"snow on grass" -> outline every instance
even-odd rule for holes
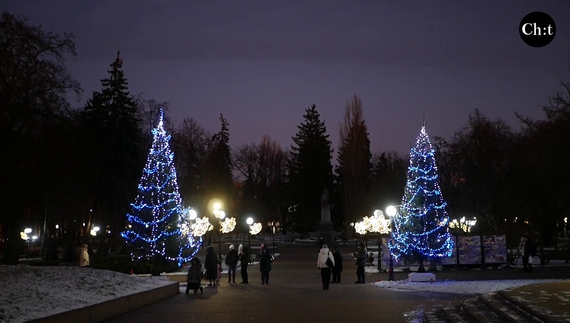
[[[72,267],[48,267],[21,265],[17,266],[0,266],[0,322],[23,322],[99,303],[120,297],[160,287],[174,283],[163,277],[140,277],[111,271],[88,268]]]
[[[535,279],[533,280],[498,280],[476,281],[436,281],[432,283],[430,282],[409,282],[408,280],[392,281],[385,281],[375,282],[374,285],[378,287],[398,291],[421,291],[445,293],[466,294],[482,294],[489,293],[509,288],[522,286],[532,284],[547,283],[563,281],[567,281],[569,280],[555,279]]]

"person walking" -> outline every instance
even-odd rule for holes
[[[533,270],[532,266],[534,261],[537,256],[537,247],[536,242],[533,236],[531,235],[530,234],[524,246],[524,256],[526,259],[527,266],[528,268],[528,272],[532,274]]]
[[[260,252],[259,256],[260,262],[259,261],[261,275],[262,285],[266,284],[268,286],[269,274],[271,270],[273,259],[273,257],[270,252],[267,248],[265,244],[261,244],[260,248]]]
[[[242,282],[239,284],[248,284],[248,274],[247,270],[249,263],[250,256],[249,255],[249,248],[244,246],[240,244],[238,248],[238,256],[240,261]]]
[[[231,282],[235,283],[236,270],[239,259],[238,253],[235,249],[233,244],[229,246],[229,250],[227,254],[226,253],[225,263],[228,267],[228,283],[232,283]]]
[[[334,266],[332,269],[332,283],[341,283],[341,279],[342,265],[343,260],[342,256],[338,247],[335,247],[333,251],[334,262]]]
[[[88,249],[88,245],[87,244],[83,244],[80,253],[80,267],[88,267],[90,264]]]
[[[361,242],[360,241],[358,250],[354,254],[356,261],[357,269],[356,273],[357,275],[357,279],[356,284],[365,284],[365,269],[367,258],[367,251],[365,247],[363,242]]]
[[[323,243],[323,245],[319,252],[317,260],[317,267],[321,273],[321,278],[323,286],[323,290],[328,290],[331,278],[331,269],[335,266],[334,258],[327,245]]]
[[[527,239],[525,236],[523,236],[520,241],[518,249],[519,249],[520,255],[523,265],[523,271],[526,272],[528,271],[528,256],[529,255],[525,254],[525,247]]]
[[[214,249],[211,245],[207,249],[207,251],[206,258],[204,263],[206,271],[206,278],[210,280],[209,281],[208,287],[216,287],[217,271],[218,271],[217,267],[218,265],[216,252],[215,254]]]

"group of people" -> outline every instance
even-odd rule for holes
[[[225,258],[225,263],[228,269],[228,283],[235,283],[238,262],[240,263],[241,271],[241,284],[249,284],[247,271],[250,259],[250,255],[249,248],[240,244],[237,251],[233,244],[229,246],[229,250]],[[212,246],[208,246],[204,263],[205,271],[205,278],[209,280],[208,287],[216,287],[221,277],[221,259],[219,259]],[[269,273],[271,270],[271,265],[274,259],[273,255],[269,251],[265,244],[261,244],[259,254],[258,253],[262,284],[263,285],[269,284]],[[201,272],[201,265],[199,260],[192,262],[188,272],[188,279],[194,279],[197,272]],[[200,270],[192,268],[200,266]]]
[[[321,248],[318,255],[317,262],[317,268],[320,270],[322,283],[323,285],[323,290],[328,290],[330,283],[340,283],[341,281],[342,265],[343,259],[341,254],[339,248],[336,248],[331,252],[326,244],[322,244]],[[331,273],[332,275],[332,282],[331,279]]]
[[[343,257],[338,247],[331,251],[324,242],[321,245],[317,260],[317,267],[320,271],[323,286],[323,290],[328,290],[330,283],[341,283],[341,274],[343,270]],[[234,245],[229,245],[229,250],[225,258],[225,263],[228,268],[228,283],[235,283],[238,261],[241,266],[241,274],[242,282],[239,284],[249,284],[247,270],[250,259],[249,248],[240,244],[236,252]],[[221,277],[221,260],[219,260],[212,246],[208,246],[205,262],[205,277],[209,280],[208,287],[216,287]],[[261,284],[265,285],[269,284],[269,275],[274,257],[268,249],[265,244],[261,244],[258,256],[261,275]],[[353,254],[356,258],[357,272],[357,284],[365,284],[365,267],[368,255],[364,244],[360,243],[357,251]],[[188,280],[196,278],[192,276],[200,275],[200,279],[202,273],[200,261],[196,258],[196,260],[191,262],[191,266],[188,271]]]
[[[341,274],[343,270],[343,258],[338,247],[331,252],[327,245],[321,240],[320,249],[317,260],[317,267],[321,273],[321,278],[323,286],[323,290],[328,290],[330,283],[341,283]],[[358,250],[352,255],[356,258],[357,272],[357,279],[356,284],[365,284],[365,270],[368,254],[364,245],[361,241],[358,246]],[[331,279],[331,273],[332,275],[332,282]]]

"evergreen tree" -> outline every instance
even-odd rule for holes
[[[231,149],[229,143],[229,124],[221,113],[219,119],[221,123],[221,131],[213,135],[209,152],[206,162],[206,173],[202,183],[208,197],[220,199],[224,202],[224,207],[226,211],[231,210],[235,199],[235,191],[232,170]]]
[[[324,188],[332,191],[332,168],[331,164],[332,150],[324,121],[320,121],[320,116],[314,104],[305,110],[304,121],[299,125],[297,134],[292,138],[294,142],[290,150],[291,157],[287,163],[288,175],[289,206],[292,211],[293,230],[305,233],[316,230],[320,221],[320,211],[321,195]]]
[[[339,178],[339,190],[343,213],[343,223],[348,224],[362,218],[371,209],[366,198],[368,192],[371,175],[371,161],[370,142],[366,124],[364,120],[362,109],[362,103],[359,97],[355,95],[352,99],[347,101],[343,123],[341,122],[339,150],[337,159],[339,164],[337,171]],[[352,230],[347,230],[348,234],[352,234]]]
[[[163,110],[161,110],[160,117],[157,127],[152,130],[153,142],[138,188],[138,195],[131,205],[131,212],[126,215],[129,229],[120,233],[132,250],[131,256],[134,261],[144,259],[156,261],[163,257],[169,260],[177,260],[179,267],[184,262],[189,261],[199,250],[202,239],[195,239],[191,233],[184,224],[184,219],[177,179],[176,171],[173,160],[174,155],[170,149],[170,137],[164,129],[163,124]],[[182,226],[186,228],[183,233],[181,230]]]
[[[136,194],[135,188],[138,178],[138,172],[144,165],[144,141],[136,104],[134,99],[129,93],[127,80],[122,69],[123,62],[119,52],[114,62],[110,64],[109,77],[101,80],[102,90],[93,94],[86,104],[82,114],[88,136],[89,149],[86,153],[85,161],[93,171],[93,209],[96,216],[111,226],[110,230],[113,234],[111,242],[117,237],[116,233],[124,228],[124,220],[122,216],[127,212],[129,203]]]
[[[420,271],[425,271],[423,267],[423,259],[432,259],[452,256],[453,242],[449,229],[449,217],[446,211],[446,204],[440,191],[437,168],[434,156],[435,152],[432,147],[424,125],[416,141],[415,146],[411,148],[410,157],[410,162],[407,173],[407,180],[400,210],[394,218],[394,226],[389,247],[393,255],[397,258],[401,256],[414,256],[420,263]]]

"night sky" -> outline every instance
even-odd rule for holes
[[[28,23],[56,33],[70,32],[76,35],[77,61],[67,61],[67,68],[86,90],[80,102],[72,101],[73,107],[82,107],[92,91],[101,89],[99,80],[106,77],[109,66],[120,49],[132,95],[143,93],[146,98],[170,103],[171,116],[176,124],[186,117],[192,117],[212,133],[220,130],[219,113],[223,113],[229,121],[231,145],[259,142],[263,134],[268,134],[284,148],[289,148],[305,109],[314,103],[325,122],[335,150],[338,146],[338,132],[347,99],[356,94],[362,99],[364,113],[370,134],[372,152],[395,150],[406,154],[419,132],[424,111],[429,134],[449,138],[466,123],[468,115],[476,108],[492,119],[500,117],[519,130],[514,111],[537,118],[543,118],[540,108],[559,85],[559,80],[570,81],[570,1],[452,1],[283,1],[169,1],[127,0],[113,1],[1,0],[0,10],[29,17]],[[532,11],[542,11],[550,15],[556,23],[556,38],[546,47],[534,48],[525,44],[519,36],[518,27],[523,17]]]

